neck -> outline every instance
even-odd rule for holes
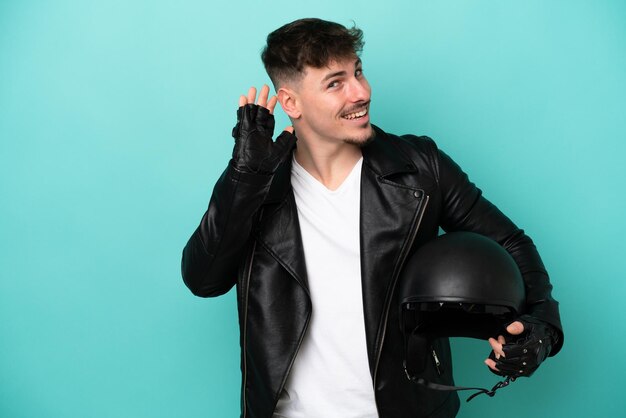
[[[296,161],[308,172],[328,189],[333,190],[337,189],[343,182],[350,173],[362,155],[361,148],[357,145],[345,143],[317,144],[313,145],[299,137],[295,155]]]

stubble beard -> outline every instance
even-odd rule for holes
[[[343,139],[343,142],[347,144],[359,146],[357,147],[363,147],[372,141],[375,137],[375,132],[370,123],[369,125],[369,132],[367,136],[359,138],[347,138]]]

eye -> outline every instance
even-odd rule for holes
[[[363,70],[360,68],[355,70],[355,77],[359,78],[360,77],[363,75]]]
[[[339,86],[339,81],[337,80],[333,80],[335,81],[331,81],[327,86],[327,88],[334,88],[338,86]]]

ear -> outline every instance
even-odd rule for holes
[[[277,97],[280,104],[285,113],[292,119],[297,119],[302,115],[298,107],[298,97],[295,91],[289,88],[285,87],[280,87],[277,93]]]

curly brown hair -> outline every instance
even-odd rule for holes
[[[364,44],[362,31],[355,26],[349,29],[340,24],[315,18],[306,18],[291,22],[270,33],[267,37],[267,43],[261,54],[262,61],[269,76],[276,89],[283,82],[287,80],[297,80],[303,73],[305,67],[321,68],[334,60],[350,58],[361,53]]]

